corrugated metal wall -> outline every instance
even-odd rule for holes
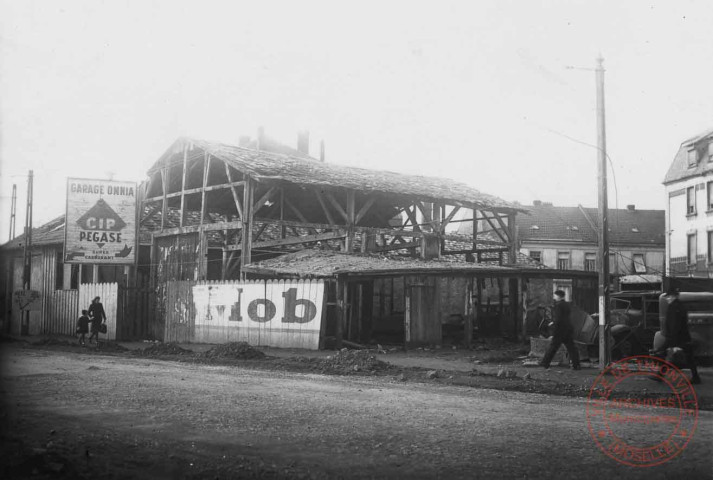
[[[74,335],[76,330],[76,324],[80,313],[79,304],[79,290],[57,290],[52,292],[46,297],[45,302],[44,333],[51,334],[70,335]]]

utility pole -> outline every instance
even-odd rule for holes
[[[30,169],[28,177],[27,199],[25,225],[25,232],[23,256],[23,290],[30,290],[31,273],[32,243],[32,223],[33,195],[33,171]],[[23,310],[22,314],[21,335],[29,335],[29,310]]]
[[[16,184],[13,184],[11,202],[10,226],[9,231],[9,240],[12,240],[15,236],[16,212],[17,188]]]
[[[607,175],[607,167],[605,115],[604,80],[603,56],[597,57],[596,78],[597,121],[598,181],[598,206],[599,220],[598,243],[599,275],[599,367],[602,371],[610,362],[609,327],[609,257],[608,224]]]

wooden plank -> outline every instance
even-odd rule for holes
[[[331,213],[327,207],[323,197],[319,191],[315,189],[315,193],[318,200],[321,206],[330,225],[336,225],[336,224],[333,217]]]
[[[262,206],[267,202],[269,201],[273,194],[277,191],[277,187],[270,187],[268,191],[257,201],[253,207],[254,212],[255,212],[259,211]]]
[[[204,158],[204,162],[203,177],[201,197],[201,204],[200,225],[202,226],[205,222],[205,218],[207,214],[207,208],[206,189],[208,181],[210,170],[210,154],[205,151]],[[203,236],[200,237],[200,242],[203,242]]]
[[[185,193],[187,174],[188,150],[188,145],[184,145],[183,154],[182,177],[182,183],[180,195],[181,196],[180,211],[180,215],[179,226],[184,226],[185,220],[185,201],[186,191]]]
[[[325,192],[325,195],[332,205],[347,223],[348,223],[349,219],[347,213],[342,207],[339,203],[330,192]]]
[[[409,242],[393,245],[377,247],[369,251],[372,252],[377,253],[391,251],[405,249],[411,249],[419,247],[421,245],[420,241],[412,241],[414,242]]]
[[[230,187],[239,217],[242,221],[243,216],[243,212],[240,200],[235,187],[232,186]],[[225,169],[228,180],[231,184],[234,183],[232,178],[232,174],[230,168],[228,164],[224,162]],[[244,186],[246,182],[239,182]]]
[[[453,210],[450,213],[443,221],[442,225],[441,226],[441,231],[445,233],[445,229],[448,224],[451,223],[453,218],[460,209],[462,207],[456,206],[455,206]]]
[[[162,206],[161,225],[160,225],[162,232],[165,227],[165,222],[167,214],[167,206],[168,170],[166,167],[161,170],[162,186],[163,193],[162,198]]]
[[[410,205],[409,207],[404,208],[404,210],[408,217],[411,222],[412,226],[414,230],[419,232],[422,230],[421,229],[416,218],[415,211],[412,212]]]
[[[244,213],[244,217],[242,233],[241,267],[250,263],[251,263],[252,238],[253,220],[254,213],[253,206],[254,186],[252,180],[248,176],[245,187],[243,199]],[[241,279],[245,280],[245,274],[241,271]]]
[[[344,238],[347,234],[344,232],[331,232],[312,235],[304,235],[297,237],[290,237],[283,239],[258,242],[253,244],[253,249],[262,248],[268,248],[289,245],[293,245],[305,243],[310,243],[325,240]],[[223,248],[226,251],[242,251],[242,245],[229,245]]]
[[[208,192],[225,189],[233,189],[236,187],[242,186],[246,183],[243,181],[230,181],[229,183],[217,185],[207,186],[205,187],[205,191]],[[203,187],[196,187],[198,188],[187,189],[183,191],[171,193],[166,195],[168,199],[178,197],[184,195],[188,195],[201,193],[204,191]],[[161,201],[163,198],[162,194],[161,196],[151,197],[144,199],[143,202],[148,203]]]
[[[354,224],[358,224],[363,218],[371,207],[375,202],[377,198],[375,196],[371,196],[362,206],[358,213],[356,215],[354,222]]]

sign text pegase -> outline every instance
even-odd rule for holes
[[[64,259],[65,263],[111,264],[135,264],[136,239],[136,200],[137,188],[135,183],[122,181],[69,178],[67,185],[67,205],[65,231],[65,246]]]
[[[197,285],[193,287],[193,298],[195,310],[196,341],[214,342],[237,341],[246,341],[254,345],[300,348],[318,348],[323,304],[324,284],[319,281],[267,281],[220,284]]]

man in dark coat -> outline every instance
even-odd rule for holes
[[[570,319],[571,311],[569,304],[565,300],[565,292],[557,289],[554,293],[553,322],[549,325],[553,326],[553,333],[550,345],[541,363],[544,368],[548,369],[553,358],[563,343],[565,345],[571,361],[571,368],[575,370],[580,370],[580,365],[578,352],[574,342],[574,330]]]
[[[687,364],[691,370],[692,375],[691,382],[698,385],[701,381],[693,353],[693,346],[691,336],[688,327],[688,313],[684,304],[680,301],[678,288],[670,288],[667,292],[666,298],[668,305],[665,320],[661,328],[661,333],[665,339],[664,349],[675,347],[681,348],[685,352]]]

